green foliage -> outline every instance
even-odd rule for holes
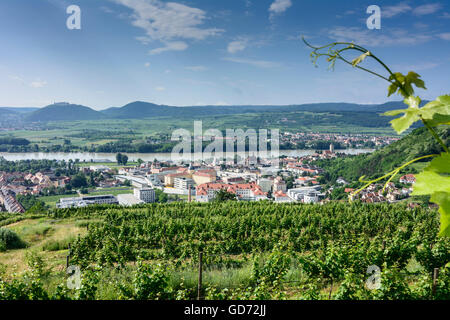
[[[231,201],[205,204],[191,203],[154,204],[125,208],[106,206],[54,210],[48,214],[53,219],[64,218],[91,222],[86,235],[73,241],[71,263],[81,266],[82,281],[80,290],[64,289],[65,275],[59,276],[59,285],[53,281],[42,255],[31,253],[28,259],[31,272],[8,279],[0,272],[0,298],[11,299],[193,299],[196,294],[198,259],[199,250],[204,252],[204,290],[206,299],[284,299],[293,290],[299,293],[293,298],[308,299],[328,299],[332,283],[331,299],[439,299],[448,295],[448,275],[444,269],[450,258],[450,238],[438,237],[439,226],[436,211],[422,208],[408,209],[403,205],[348,203],[331,203],[323,205],[281,204]],[[369,291],[365,286],[367,267],[371,265],[381,266],[382,289]],[[441,268],[436,294],[432,296],[431,271],[435,268]],[[415,272],[410,268],[411,260],[418,265]],[[233,280],[227,278],[236,272],[240,275]]]
[[[410,107],[406,109],[388,111],[383,115],[390,116],[404,115],[391,121],[392,127],[400,134],[409,128],[417,121],[421,121],[434,138],[438,142],[445,152],[428,166],[417,178],[417,184],[414,188],[414,195],[432,195],[431,200],[440,206],[441,220],[441,236],[450,236],[450,173],[449,149],[447,145],[437,133],[433,127],[439,125],[450,125],[450,95],[444,95],[420,108],[421,99],[415,95],[413,84],[418,88],[426,89],[424,81],[420,79],[420,75],[412,71],[405,75],[393,72],[377,57],[366,49],[353,43],[337,42],[320,47],[315,47],[304,41],[307,45],[313,49],[311,56],[315,64],[320,57],[326,57],[332,68],[337,60],[341,60],[355,67],[379,77],[390,83],[388,90],[388,96],[398,93],[404,97],[404,103]],[[421,157],[413,160],[388,173],[380,178],[373,180],[363,181],[365,176],[361,177],[360,181],[366,183],[363,187],[354,192],[353,196],[372,184],[383,179],[387,179],[386,185],[404,168],[416,161],[426,158]],[[387,77],[376,72],[359,66],[367,57],[373,58],[389,74]],[[344,52],[355,51],[364,54],[350,62],[340,54]],[[432,154],[426,157],[433,157],[437,156]],[[321,51],[328,48],[328,52]]]
[[[81,276],[81,286],[79,290],[77,290],[77,299],[82,300],[95,300],[98,289],[99,278],[99,274],[100,268],[92,270],[88,269],[83,270]]]
[[[254,261],[252,273],[252,281],[257,284],[265,283],[266,284],[273,287],[277,287],[280,283],[283,278],[286,274],[289,268],[291,260],[289,254],[285,253],[280,247],[275,247],[262,266],[258,258]]]
[[[72,179],[70,183],[73,188],[78,188],[87,187],[88,185],[86,177],[83,173],[77,173]]]
[[[140,258],[137,262],[137,268],[132,283],[133,287],[132,290],[124,290],[122,287],[122,293],[127,299],[146,300],[156,300],[169,298],[172,292],[168,284],[168,278],[162,265],[155,265],[145,264]]]
[[[64,250],[68,249],[70,244],[75,241],[75,237],[74,236],[70,236],[59,240],[54,240],[52,239],[45,242],[42,247],[42,250],[47,251],[57,251]]]
[[[215,195],[214,201],[219,202],[229,201],[232,200],[236,200],[236,195],[223,189],[217,191]]]
[[[120,165],[126,165],[128,161],[128,156],[120,153],[119,152],[116,156],[117,163]]]
[[[422,127],[415,130],[401,139],[381,149],[368,154],[316,161],[315,164],[322,168],[326,171],[325,177],[327,182],[334,183],[338,177],[342,177],[348,181],[358,181],[358,178],[364,175],[368,178],[374,178],[379,176],[383,172],[388,172],[393,170],[405,163],[420,157],[432,154],[437,154],[442,152],[442,148],[436,140],[431,136],[426,128]],[[435,130],[446,144],[450,144],[450,127],[440,127]],[[405,167],[400,174],[411,173],[417,173],[413,167]],[[421,161],[427,161],[427,158]]]
[[[379,300],[409,300],[413,298],[412,292],[408,285],[406,278],[397,268],[388,268],[385,266],[382,270],[380,277],[381,283],[381,287],[376,290],[372,290],[372,298]]]
[[[9,229],[4,228],[0,228],[0,252],[2,251],[14,249],[19,249],[24,248],[26,247],[26,243],[20,239],[20,238],[16,233]]]

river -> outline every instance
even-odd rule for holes
[[[46,153],[42,152],[16,153],[6,153],[0,152],[0,156],[10,161],[25,160],[64,160],[66,161],[71,160],[75,161],[77,159],[82,162],[116,162],[116,153],[98,153],[76,152],[70,153],[54,152]],[[159,161],[164,161],[171,160],[171,153],[122,153],[127,155],[130,161],[134,161],[141,159],[144,161],[151,161],[155,159]],[[280,150],[280,155],[291,156],[304,156],[313,154],[316,150]],[[355,155],[355,154],[370,153],[374,151],[373,149],[347,149],[343,150],[336,150],[336,152]],[[184,160],[190,160],[190,157],[185,157]],[[198,158],[198,154],[194,154],[194,158]],[[238,155],[242,155],[239,152]]]

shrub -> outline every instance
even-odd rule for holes
[[[18,249],[25,248],[26,246],[25,242],[21,240],[19,236],[14,232],[9,229],[4,228],[0,228],[0,250],[1,252],[3,248],[3,251],[11,249]]]

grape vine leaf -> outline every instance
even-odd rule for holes
[[[438,114],[434,114],[432,119],[430,120],[428,120],[428,124],[433,127],[435,127],[441,125],[450,125],[450,114],[448,115]]]
[[[403,116],[395,119],[390,122],[395,131],[400,134],[409,128],[414,123],[422,118],[422,119],[426,120],[429,125],[434,126],[450,123],[450,95],[444,95],[439,97],[434,101],[427,103],[423,108],[419,108],[421,101],[419,97],[410,96],[404,99],[404,103],[408,105],[408,109],[393,110],[383,113],[387,116],[396,116],[403,113]]]
[[[424,170],[424,171],[416,175],[416,181],[412,195],[431,195],[431,201],[439,205],[440,209],[439,208],[441,225],[440,235],[446,236],[450,236],[450,153],[442,153],[441,155],[433,159],[430,163]]]
[[[429,200],[439,205],[440,207],[439,211],[440,215],[440,231],[439,235],[441,236],[445,236],[450,237],[450,193],[442,192],[435,192]]]
[[[397,92],[403,96],[405,99],[414,94],[414,89],[412,85],[414,84],[416,87],[426,89],[425,82],[420,79],[420,75],[412,71],[410,71],[406,76],[399,72],[392,74],[389,78],[390,81],[393,81],[389,87],[388,92],[388,97]],[[402,86],[404,90],[401,89],[401,85]]]
[[[403,133],[406,130],[415,122],[420,120],[420,109],[416,108],[410,108],[406,109],[396,110],[385,112],[384,115],[389,116],[395,116],[404,113],[404,115],[391,121],[390,122],[395,131],[399,134]]]
[[[432,120],[433,119],[435,115],[450,115],[450,95],[444,95],[439,97],[435,100],[427,104],[422,108],[421,109],[421,115],[424,119],[428,120]]]
[[[450,153],[442,153],[441,155],[433,159],[427,167],[420,173],[416,175],[416,181],[412,195],[428,195],[432,194],[436,192],[445,192],[450,193]]]
[[[412,86],[413,83],[416,87],[421,88],[426,90],[425,82],[424,81],[420,79],[420,75],[412,71],[411,70],[405,78],[404,85],[404,86],[407,92],[410,96],[414,94],[414,90]]]

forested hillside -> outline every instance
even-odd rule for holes
[[[442,152],[442,148],[431,135],[426,128],[422,127],[415,130],[411,133],[400,140],[373,153],[344,158],[340,158],[328,160],[321,160],[316,163],[326,170],[325,180],[334,182],[338,177],[342,177],[349,181],[353,181],[357,180],[362,176],[370,177],[386,173],[403,164],[418,157],[431,154],[438,154]],[[447,145],[450,143],[450,130],[448,127],[436,128],[439,135]]]

